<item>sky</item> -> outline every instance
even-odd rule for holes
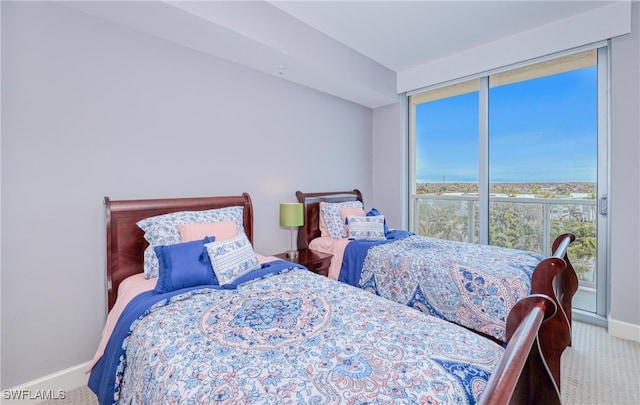
[[[492,88],[489,94],[489,168],[490,182],[596,182],[597,168],[597,73],[596,66]],[[478,144],[478,93],[469,93],[418,105],[416,109],[416,178],[421,182],[460,182],[477,182],[479,167]]]

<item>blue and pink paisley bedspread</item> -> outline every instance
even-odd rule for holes
[[[544,256],[530,252],[493,246],[465,243],[413,235],[399,240],[379,245],[369,249],[362,267],[359,287],[383,297],[483,333],[502,341],[506,340],[506,317],[517,301],[530,294],[532,272]]]
[[[492,341],[452,324],[345,284],[299,269],[295,269],[243,284],[236,290],[220,290],[178,295],[162,305],[156,305],[144,316],[134,322],[130,336],[123,343],[126,350],[119,403],[130,404],[398,404],[461,404],[474,403],[483,390],[490,374],[503,355],[503,349]]]

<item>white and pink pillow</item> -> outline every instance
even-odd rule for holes
[[[208,253],[213,270],[220,285],[233,283],[237,278],[261,267],[260,263],[256,255],[250,242],[244,233],[228,240],[211,242],[204,245]]]
[[[362,202],[358,201],[346,201],[348,202],[332,203],[320,202],[320,214],[321,236],[322,234],[322,220],[326,224],[328,236],[329,236],[335,239],[340,239],[348,237],[348,231],[345,222],[341,216],[340,211],[342,209],[355,207],[364,210]]]
[[[381,215],[376,216],[348,216],[348,238],[355,240],[369,240],[373,241],[382,240],[386,240],[384,229],[384,224],[385,218]]]

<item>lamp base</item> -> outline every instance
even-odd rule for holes
[[[293,258],[297,258],[299,256],[299,252],[296,250],[291,250],[286,253],[287,255],[287,257]]]

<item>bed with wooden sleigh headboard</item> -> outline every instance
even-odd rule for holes
[[[298,229],[298,249],[309,248],[334,255],[328,276],[391,300],[456,323],[500,341],[506,341],[506,315],[519,300],[529,294],[544,294],[550,296],[559,308],[559,315],[545,323],[541,331],[541,338],[546,339],[544,355],[559,387],[561,354],[571,341],[571,301],[577,289],[577,278],[566,253],[568,246],[576,237],[571,234],[561,235],[553,242],[551,257],[513,249],[430,238],[403,231],[385,230],[384,216],[379,212],[365,212],[362,193],[356,189],[351,191],[296,193],[298,201],[304,204],[304,225]],[[359,241],[359,234],[351,232],[351,227],[345,224],[348,220],[366,222],[369,227],[377,226],[378,231],[364,234]]]
[[[454,324],[313,273],[290,262],[260,256],[260,266],[222,284],[223,262],[216,260],[220,250],[209,248],[217,243],[235,250],[235,239],[252,238],[252,204],[248,193],[241,196],[115,201],[105,197],[107,240],[107,274],[110,311],[102,341],[92,364],[89,385],[103,403],[344,403],[378,401],[393,403],[425,403],[431,401],[492,404],[560,404],[559,390],[540,352],[539,328],[557,316],[555,301],[541,294],[524,297],[510,312],[507,324],[508,343],[505,349],[492,340]],[[158,278],[145,278],[144,271],[148,236],[137,227],[139,221],[171,214],[220,212],[230,207],[242,207],[241,226],[236,235],[208,235],[202,240],[181,241],[155,250],[163,255],[170,251],[174,261],[161,260]],[[196,285],[166,292],[167,281],[200,275],[206,252],[220,283]],[[141,285],[134,295],[129,289]]]
[[[135,224],[141,220],[147,218],[179,211],[195,211],[208,210],[233,206],[243,207],[244,222],[243,222],[245,233],[253,244],[253,226],[252,222],[253,208],[249,194],[244,193],[238,196],[229,196],[186,198],[159,199],[123,200],[112,201],[108,196],[104,198],[106,221],[107,253],[107,307],[109,311],[114,305],[120,283],[128,277],[143,272],[143,254],[148,244],[144,237],[144,232]]]

